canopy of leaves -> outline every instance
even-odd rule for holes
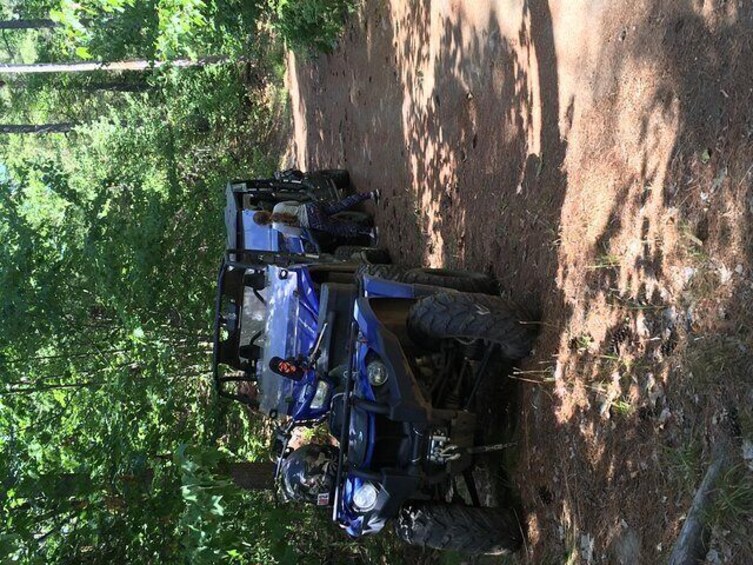
[[[59,27],[1,32],[0,61],[7,63],[63,62],[90,58],[96,60],[200,58],[206,55],[226,55],[234,62],[183,69],[168,67],[142,72],[8,76],[0,85],[0,119],[7,124],[78,124],[68,134],[2,135],[0,146],[0,427],[0,561],[30,563],[128,563],[311,562],[385,552],[391,538],[355,546],[339,534],[326,516],[277,505],[268,493],[239,491],[221,470],[227,462],[265,459],[268,455],[264,424],[239,406],[218,401],[209,375],[214,281],[224,244],[223,209],[226,180],[270,174],[277,160],[274,132],[286,105],[280,79],[284,50],[274,31],[300,49],[326,49],[338,38],[349,3],[338,0],[77,0],[0,0],[0,19],[54,18]]]

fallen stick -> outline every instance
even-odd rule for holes
[[[669,560],[669,565],[695,565],[704,561],[707,552],[710,533],[707,522],[710,509],[714,502],[716,495],[716,484],[730,466],[732,460],[733,442],[724,437],[719,439],[712,452],[712,460],[702,481],[694,496],[692,504],[679,535],[673,547]]]

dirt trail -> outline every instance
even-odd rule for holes
[[[397,261],[493,272],[512,295],[541,312],[541,335],[535,356],[520,369],[523,392],[520,459],[515,476],[527,511],[530,544],[524,557],[535,563],[571,560],[634,563],[666,560],[723,413],[732,414],[744,437],[753,437],[751,358],[751,199],[752,144],[753,8],[750,2],[694,1],[579,2],[386,0],[370,3],[350,20],[340,46],[332,54],[303,62],[291,56],[288,76],[294,119],[293,153],[301,168],[346,166],[359,190],[380,188],[385,196],[378,218],[387,244]],[[753,558],[750,514],[741,514],[741,531],[719,528],[712,545],[722,561],[743,563]]]

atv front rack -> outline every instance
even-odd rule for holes
[[[228,391],[225,387],[225,383],[256,382],[255,371],[250,372],[244,370],[243,377],[236,374],[228,376],[222,375],[220,371],[220,364],[225,363],[238,368],[237,363],[233,363],[237,358],[237,354],[240,336],[239,330],[235,335],[230,335],[227,341],[220,340],[223,327],[222,300],[226,290],[225,279],[225,273],[229,263],[226,256],[220,265],[217,282],[217,292],[215,304],[215,316],[213,332],[213,347],[212,370],[215,387],[219,396],[240,402],[257,410],[258,403],[247,395]]]

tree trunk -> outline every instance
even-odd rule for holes
[[[65,133],[69,132],[79,124],[73,123],[58,123],[56,124],[0,124],[0,134],[38,134],[61,133]]]
[[[20,388],[12,388],[4,390],[0,390],[0,396],[3,396],[19,394],[33,394],[39,392],[45,392],[53,390],[72,389],[90,388],[103,386],[109,384],[104,381],[99,381],[97,382],[88,382],[39,386],[38,385],[24,386]]]
[[[169,61],[155,61],[139,60],[112,62],[80,62],[60,64],[52,63],[39,63],[26,65],[22,64],[0,64],[0,73],[11,74],[67,73],[102,71],[142,71],[169,66],[184,68],[229,62],[230,58],[222,56],[212,56],[197,60],[180,59]]]
[[[19,19],[15,20],[10,20],[0,21],[0,30],[11,29],[32,29],[51,28],[60,27],[60,24],[50,19]]]

